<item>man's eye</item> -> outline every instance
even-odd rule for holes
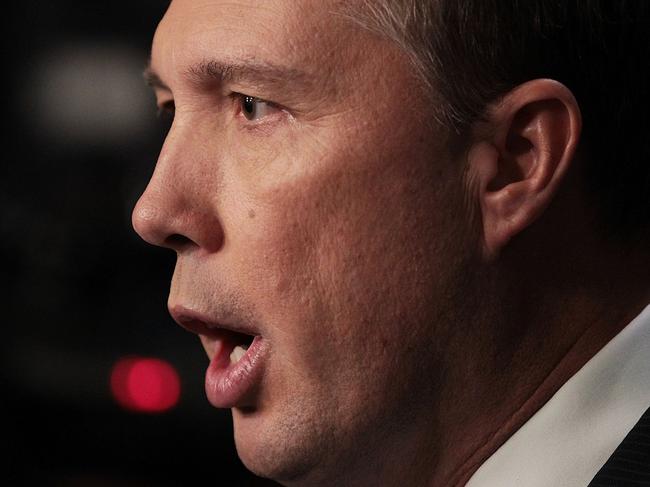
[[[247,95],[241,95],[240,99],[241,111],[245,118],[250,121],[257,121],[262,119],[277,112],[280,108],[271,103],[255,97]]]

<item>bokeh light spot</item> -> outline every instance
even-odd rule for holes
[[[180,396],[180,379],[175,369],[167,362],[156,358],[134,357],[127,357],[117,361],[112,370],[110,383],[113,396],[119,405],[128,410],[146,413],[157,413],[166,411],[172,408],[178,403]]]

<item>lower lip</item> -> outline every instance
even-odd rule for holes
[[[230,346],[223,342],[219,342],[215,356],[212,359],[206,372],[205,383],[206,394],[210,403],[216,408],[228,408],[248,406],[247,401],[261,380],[263,369],[263,365],[266,348],[266,343],[261,337],[256,336],[243,357],[237,363],[231,364],[230,355],[234,347]]]

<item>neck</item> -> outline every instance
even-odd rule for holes
[[[498,271],[492,270],[480,287],[493,290],[489,298],[483,298],[482,321],[473,320],[471,329],[462,329],[463,355],[458,355],[462,366],[450,379],[450,383],[463,384],[462,390],[449,394],[447,404],[441,411],[451,410],[444,437],[454,438],[453,447],[439,454],[440,466],[431,485],[464,485],[481,464],[554,395],[557,390],[618,333],[650,302],[650,287],[642,269],[650,269],[650,260],[646,251],[624,252],[602,246],[575,246],[578,250],[571,256],[565,248],[555,254],[543,253],[532,258],[528,242],[521,242],[522,253],[515,247],[512,254],[503,256]],[[472,350],[483,359],[470,362],[464,357]]]

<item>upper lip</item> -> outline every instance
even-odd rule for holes
[[[254,336],[259,335],[259,332],[253,328],[252,324],[243,321],[231,316],[226,319],[220,319],[219,317],[208,315],[181,305],[169,306],[169,311],[172,317],[179,325],[196,334],[207,336],[216,336],[220,334],[220,331],[226,330],[232,332]]]

